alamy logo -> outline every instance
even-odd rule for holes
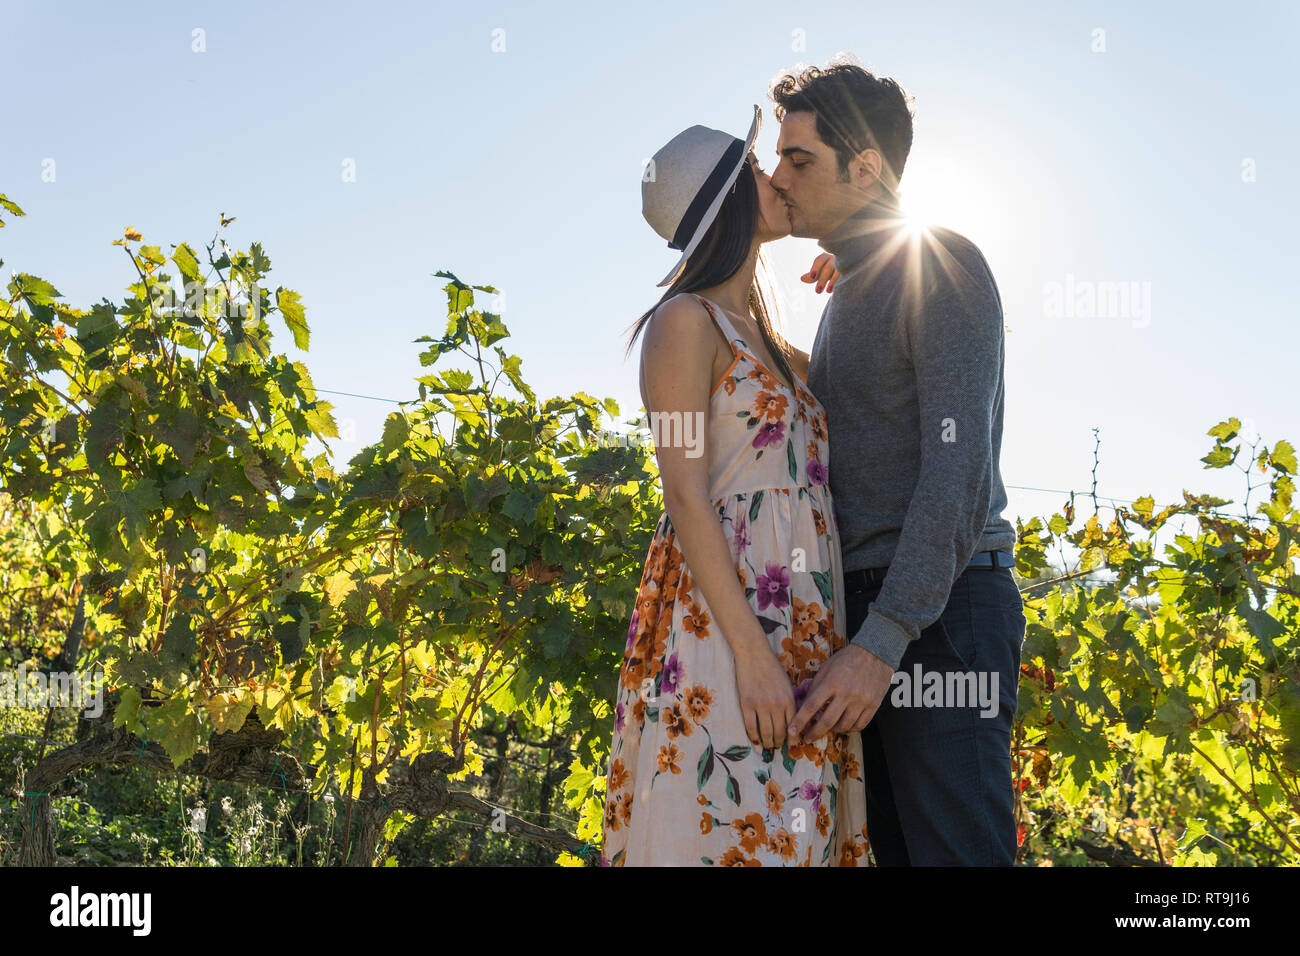
[[[922,671],[921,663],[915,663],[910,674],[903,671],[895,672],[890,682],[894,687],[890,699],[895,707],[934,707],[953,708],[980,707],[980,717],[991,718],[998,714],[999,675],[997,671],[961,672]]]
[[[697,458],[702,456],[706,425],[706,416],[704,412],[671,412],[653,411],[647,416],[643,414],[636,422],[636,430],[629,432],[617,432],[603,429],[595,433],[595,443],[601,446],[615,446],[638,447],[651,440],[656,448],[681,447],[685,449],[685,458]]]
[[[83,709],[85,718],[92,719],[100,716],[104,713],[102,673],[97,672],[87,675],[70,672],[52,671],[48,673],[38,670],[29,672],[24,662],[15,670],[0,671],[0,707],[21,708],[72,708]]]
[[[1144,328],[1151,323],[1151,281],[1096,281],[1077,279],[1071,274],[1066,274],[1064,283],[1053,280],[1044,284],[1044,313],[1048,318],[1131,319],[1133,328]]]
[[[134,936],[148,936],[151,931],[151,893],[81,893],[78,886],[73,885],[68,893],[56,893],[51,898],[50,925],[56,927],[130,927]]]

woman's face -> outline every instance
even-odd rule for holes
[[[770,174],[763,171],[755,154],[751,150],[748,160],[756,181],[759,204],[759,219],[756,232],[756,240],[761,243],[784,237],[790,234],[791,227],[786,204],[778,192],[772,187]]]

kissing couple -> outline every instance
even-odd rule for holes
[[[660,301],[636,321],[627,349],[641,336],[640,393],[651,422],[700,421],[704,453],[656,428],[656,451],[665,509],[654,532],[632,614],[616,700],[604,809],[602,865],[816,866],[1011,865],[1017,851],[1010,750],[1026,616],[1012,569],[1016,532],[1002,514],[1007,502],[999,466],[1004,400],[1004,325],[998,289],[980,249],[950,229],[912,229],[900,211],[897,192],[912,143],[912,110],[902,86],[850,62],[781,76],[770,89],[780,130],[770,174],[752,151],[762,119],[758,106],[746,138],[696,125],[681,132],[656,153],[642,180],[643,217],[679,256]],[[810,355],[788,344],[776,330],[761,247],[788,235],[816,238],[824,252],[801,279],[829,292]],[[960,692],[978,677],[997,694],[992,707]],[[925,695],[900,686],[919,678],[928,686]]]

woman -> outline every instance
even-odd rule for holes
[[[643,181],[643,215],[682,257],[662,285],[670,286],[658,305],[638,320],[628,348],[643,331],[640,392],[654,429],[665,507],[651,544],[628,635],[618,694],[606,796],[603,865],[855,865],[866,862],[865,804],[859,734],[830,734],[812,741],[790,737],[786,729],[817,669],[845,643],[839,543],[827,481],[827,430],[823,409],[805,386],[809,357],[774,334],[756,278],[762,244],[790,233],[784,205],[751,151],[762,118],[757,106],[747,141],[697,125],[683,132],[657,153]],[[820,257],[810,275],[833,282],[827,257]]]

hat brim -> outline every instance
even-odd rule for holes
[[[740,160],[730,172],[722,187],[704,214],[694,234],[685,247],[680,258],[671,271],[656,287],[662,287],[670,285],[679,277],[689,259],[711,226],[737,177],[741,168],[746,161],[761,127],[762,112],[759,106],[755,104],[753,118]]]

